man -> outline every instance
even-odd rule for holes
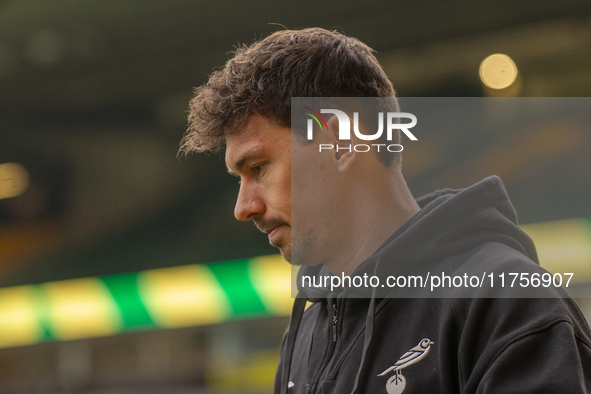
[[[345,148],[339,136],[339,117],[327,114],[307,138],[303,128],[292,125],[290,104],[293,97],[389,98],[389,109],[398,112],[394,90],[368,46],[355,39],[317,28],[275,33],[261,41],[238,49],[222,70],[212,74],[207,84],[198,88],[190,105],[190,126],[182,142],[181,152],[216,150],[225,144],[227,171],[241,180],[234,214],[238,220],[252,220],[289,262],[303,265],[298,282],[300,290],[282,347],[275,388],[276,393],[482,393],[486,392],[537,393],[582,393],[591,391],[591,333],[577,306],[561,289],[543,289],[536,297],[506,298],[482,289],[480,293],[446,292],[428,295],[372,286],[338,286],[310,284],[319,278],[413,277],[438,270],[444,275],[516,272],[543,275],[531,240],[516,226],[516,216],[499,179],[492,176],[464,190],[442,190],[414,200],[401,173],[400,153],[386,150],[365,152]],[[342,147],[319,152],[320,145]],[[359,142],[359,134],[353,134],[351,141]],[[306,299],[313,304],[304,312]],[[396,133],[391,142],[401,142]]]

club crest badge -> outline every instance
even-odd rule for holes
[[[424,338],[414,347],[407,352],[403,354],[395,364],[376,376],[383,376],[388,374],[394,372],[393,376],[389,378],[386,384],[386,390],[388,394],[399,394],[403,392],[406,386],[406,378],[402,375],[401,370],[420,361],[428,355],[431,345],[435,343],[428,338]]]

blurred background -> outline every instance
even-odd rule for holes
[[[221,153],[177,159],[178,146],[186,124],[186,110],[193,88],[205,82],[209,73],[227,60],[236,44],[251,42],[279,29],[319,26],[357,37],[377,51],[377,56],[401,97],[577,97],[572,106],[591,108],[591,6],[589,0],[540,1],[529,0],[465,1],[340,1],[337,6],[322,2],[148,0],[0,0],[0,339],[0,393],[270,393],[280,344],[290,314],[289,268],[251,223],[238,223],[232,216],[238,185],[226,172]],[[404,171],[415,195],[445,187],[464,187],[494,172],[503,178],[527,232],[537,241],[542,265],[555,272],[577,272],[575,289],[589,289],[591,282],[591,158],[591,131],[588,123],[572,116],[503,132],[476,129],[468,138],[450,129],[436,130],[404,158]],[[589,299],[576,299],[588,318],[591,314]]]

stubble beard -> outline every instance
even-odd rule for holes
[[[267,219],[261,218],[257,218],[253,220],[255,225],[260,232],[266,233],[270,230],[276,227],[284,225],[289,229],[290,233],[286,242],[283,242],[279,239],[274,242],[269,241],[271,245],[276,248],[279,249],[282,255],[285,260],[291,263],[291,226],[286,222],[280,218],[273,218]]]
[[[292,226],[279,218],[263,219],[259,218],[254,220],[255,226],[261,231],[265,233],[269,230],[280,225],[284,225],[288,227],[289,233],[285,240],[280,238],[269,244],[279,250],[285,260],[294,266],[314,266],[322,263],[322,250],[317,250],[315,238],[310,231],[298,231],[294,232]]]
[[[284,256],[287,261],[292,265],[297,266],[315,266],[322,263],[321,252],[317,250],[315,238],[308,232],[299,232],[292,235],[290,244],[286,249]],[[289,254],[289,260],[285,255],[285,254]]]
[[[280,252],[285,260],[291,264],[292,255],[291,252],[292,247],[291,246],[291,233],[288,237],[287,241],[285,243],[280,240],[278,240],[274,242],[270,241],[271,246],[275,247],[275,248],[279,249]],[[291,232],[291,228],[289,225],[285,224],[289,228],[290,234]]]

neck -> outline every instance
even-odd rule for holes
[[[398,165],[393,168],[384,168],[385,173],[373,177],[357,178],[363,180],[348,190],[354,190],[344,206],[343,227],[344,238],[346,241],[330,261],[325,264],[334,275],[351,275],[359,265],[373,254],[387,239],[407,221],[420,210],[405,182]]]

